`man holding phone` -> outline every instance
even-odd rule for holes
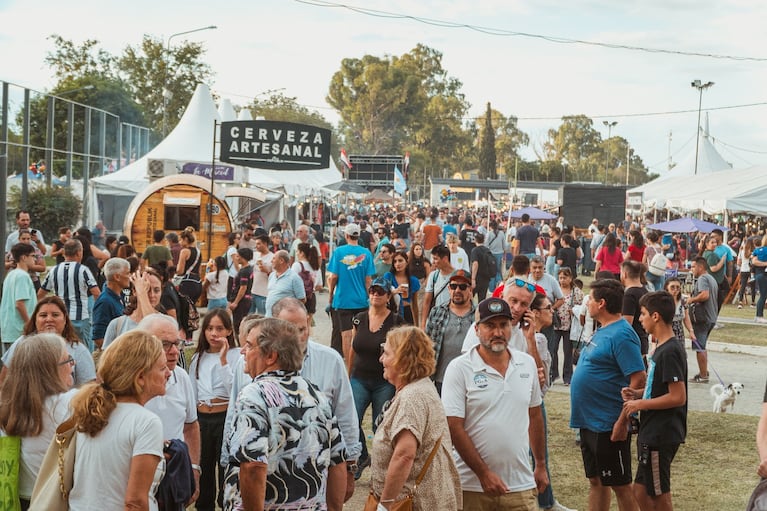
[[[5,249],[5,253],[7,254],[15,244],[19,243],[19,235],[21,229],[29,229],[33,245],[37,247],[43,254],[47,254],[47,250],[42,233],[34,229],[30,229],[31,220],[29,212],[25,210],[19,210],[16,214],[17,229],[9,234],[6,240]]]

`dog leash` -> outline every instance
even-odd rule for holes
[[[692,341],[693,345],[697,347],[700,351],[704,353],[709,367],[713,371],[720,383],[723,387],[727,387],[727,386],[722,379],[719,374],[716,370],[710,363],[707,352],[698,342],[695,338]]]

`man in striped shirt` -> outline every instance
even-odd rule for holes
[[[78,337],[90,347],[91,343],[91,321],[88,304],[88,294],[97,299],[100,293],[96,280],[89,269],[82,263],[83,249],[81,242],[75,239],[70,239],[64,245],[64,262],[58,264],[49,271],[38,292],[38,297],[42,299],[49,291],[62,298],[67,307],[69,317],[77,333]]]

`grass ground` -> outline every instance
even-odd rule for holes
[[[720,511],[745,509],[750,493],[759,481],[756,471],[758,460],[755,444],[755,434],[758,418],[731,414],[715,414],[700,412],[690,412],[688,416],[688,433],[686,443],[681,446],[672,465],[671,476],[672,497],[675,509],[686,511]],[[583,472],[579,448],[574,443],[574,433],[568,427],[570,407],[569,396],[557,393],[549,393],[546,397],[546,405],[549,423],[549,439],[550,467],[555,495],[558,500],[569,507],[584,510],[588,509],[587,502],[588,485]],[[614,498],[612,509],[618,509]],[[636,468],[636,462],[632,458],[632,467]]]

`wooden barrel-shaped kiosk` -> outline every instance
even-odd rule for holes
[[[125,215],[124,232],[128,234],[136,251],[141,254],[153,241],[153,232],[159,229],[169,232],[181,233],[186,227],[191,226],[195,229],[195,236],[200,247],[203,263],[209,258],[224,254],[228,246],[227,236],[232,230],[232,221],[229,209],[225,201],[225,192],[220,186],[214,186],[214,196],[210,196],[210,180],[199,176],[180,174],[158,179],[152,182],[133,199]],[[209,209],[212,204],[212,234],[209,247]]]

